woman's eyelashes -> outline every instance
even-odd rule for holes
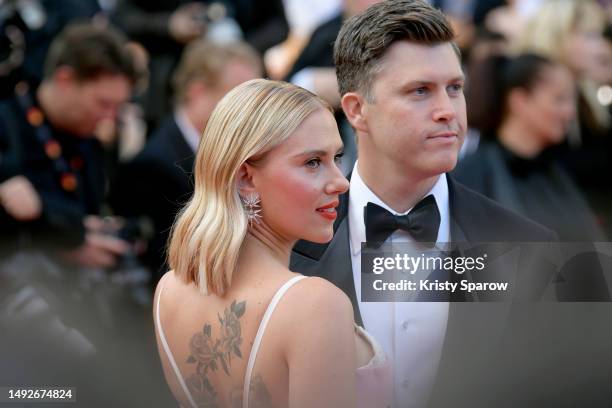
[[[312,169],[317,169],[315,168],[321,167],[320,166],[322,162],[322,158],[320,157],[314,157],[305,162],[305,166]],[[339,152],[341,153],[337,153],[334,157],[334,163],[339,164],[344,154],[344,152]]]
[[[319,167],[321,162],[321,159],[319,158],[312,158],[305,163],[306,167],[308,167],[312,169],[315,169]]]

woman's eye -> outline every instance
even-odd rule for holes
[[[422,96],[426,94],[427,92],[427,88],[423,87],[420,87],[413,90],[413,93],[418,96]]]
[[[344,157],[344,152],[340,153],[339,153],[334,156],[334,160],[336,164],[340,163],[342,160],[343,155]]]
[[[321,160],[317,158],[316,159],[312,159],[308,161],[307,161],[305,165],[310,168],[318,168],[320,165]]]

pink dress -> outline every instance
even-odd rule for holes
[[[392,406],[393,392],[393,386],[392,367],[390,362],[379,343],[368,333],[361,327],[356,325],[356,332],[369,342],[374,352],[374,356],[367,365],[358,368],[356,381],[357,395],[357,408],[386,408]]]

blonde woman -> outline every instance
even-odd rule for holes
[[[584,192],[606,234],[612,236],[612,198],[608,174],[612,171],[612,116],[602,97],[604,88],[612,79],[612,54],[610,46],[603,35],[606,24],[606,12],[595,0],[547,0],[527,26],[515,45],[514,49],[520,53],[537,53],[564,64],[571,70],[576,84],[577,93],[576,104],[577,117],[568,129],[565,142],[560,147],[557,153],[577,184]],[[608,11],[612,9],[608,4]]]
[[[219,103],[211,115],[197,152],[194,195],[175,221],[169,245],[169,264],[172,269],[161,280],[156,291],[154,313],[159,350],[165,375],[173,394],[183,407],[209,406],[222,407],[353,407],[357,405],[356,389],[370,388],[382,407],[390,372],[378,345],[364,331],[354,329],[352,304],[341,290],[321,278],[306,278],[288,270],[291,248],[299,238],[321,243],[331,240],[339,195],[347,191],[348,183],[339,170],[336,161],[341,156],[342,144],[331,110],[325,102],[307,91],[289,84],[261,79],[247,82],[230,91]]]
[[[595,0],[550,0],[544,3],[528,23],[523,31],[512,45],[513,50],[518,54],[525,53],[536,53],[566,65],[570,68],[579,87],[582,106],[578,108],[588,111],[579,117],[581,124],[580,134],[575,131],[569,133],[573,145],[584,143],[584,139],[596,133],[604,135],[609,131],[611,121],[609,111],[596,99],[597,87],[607,83],[610,79],[608,48],[603,32],[606,25],[606,13]]]

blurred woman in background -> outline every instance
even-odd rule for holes
[[[604,35],[606,24],[611,25],[610,16],[612,5],[607,4],[607,13],[595,0],[548,0],[542,4],[539,10],[527,24],[524,30],[512,45],[515,53],[537,53],[568,67],[575,81],[577,93],[576,107],[578,115],[568,128],[566,141],[557,148],[559,160],[584,192],[587,199],[601,221],[608,235],[612,235],[612,192],[608,176],[612,171],[612,104],[604,96],[604,88],[612,86],[612,44]]]
[[[575,118],[575,88],[571,73],[565,66],[533,54],[525,54],[512,59],[504,57],[492,57],[484,63],[481,78],[470,85],[470,92],[476,95],[482,95],[478,88],[484,87],[490,90],[489,95],[498,95],[486,104],[476,104],[487,111],[479,113],[478,117],[486,117],[490,120],[483,128],[485,140],[480,144],[477,151],[463,160],[454,172],[458,180],[507,207],[556,231],[562,241],[592,241],[603,240],[602,232],[580,191],[565,171],[556,161],[551,147],[563,142],[568,127]]]

